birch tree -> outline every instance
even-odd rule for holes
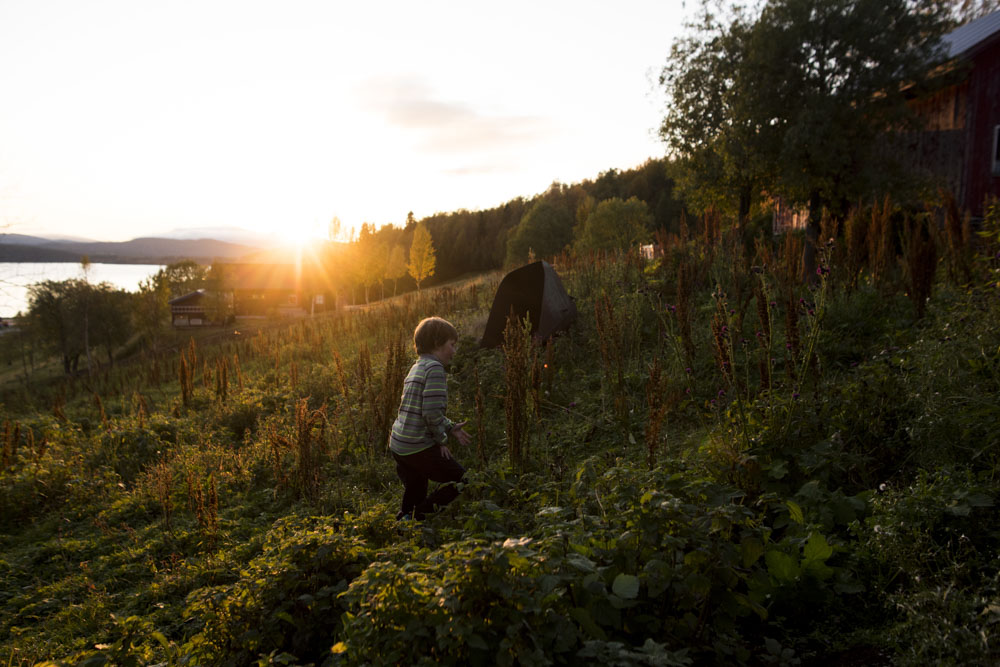
[[[432,237],[424,224],[417,224],[414,231],[407,268],[409,274],[415,281],[419,293],[422,281],[435,274],[436,258]]]

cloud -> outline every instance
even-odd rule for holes
[[[453,153],[507,150],[516,146],[535,142],[551,133],[553,125],[547,118],[535,116],[491,115],[483,113],[469,103],[441,100],[419,75],[407,76],[401,75],[371,78],[359,85],[357,91],[363,110],[382,115],[388,123],[403,129],[417,132],[420,136],[419,148],[432,152]]]

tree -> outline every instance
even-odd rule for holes
[[[109,364],[113,364],[113,352],[128,340],[133,331],[129,317],[131,302],[130,294],[105,282],[93,286],[82,278],[62,281],[45,281],[31,286],[28,291],[29,305],[26,319],[33,334],[56,350],[62,358],[65,373],[69,374],[77,371],[81,354],[86,354],[88,363],[91,342],[97,348],[104,348]]]
[[[98,346],[104,349],[109,365],[113,366],[115,350],[126,343],[133,332],[130,314],[132,299],[130,294],[106,282],[102,282],[90,290],[89,309],[90,316],[88,325],[93,332],[92,340]]]
[[[958,24],[963,24],[982,17],[1000,9],[1000,0],[956,0],[952,11],[954,18]]]
[[[205,272],[201,287],[205,290],[205,296],[203,301],[205,316],[208,322],[223,324],[229,322],[233,311],[233,303],[232,288],[228,284],[225,265],[221,263],[215,263]]]
[[[342,223],[338,216],[333,216],[328,224],[328,240],[335,243],[339,238],[342,232]]]
[[[420,223],[414,228],[413,239],[411,244],[407,269],[409,274],[415,281],[419,293],[422,281],[435,274],[436,258],[432,236],[424,224]]]
[[[398,279],[407,275],[407,266],[405,248],[401,245],[395,244],[390,247],[386,264],[386,278],[393,281],[393,296],[395,296]]]
[[[527,260],[530,252],[539,257],[550,257],[560,252],[572,241],[573,219],[572,213],[564,207],[545,198],[540,198],[523,217],[517,227],[513,229],[507,243],[507,265],[520,264]]]
[[[83,334],[84,346],[87,362],[87,370],[88,374],[92,373],[93,369],[89,338],[90,332],[90,326],[89,321],[91,301],[91,294],[92,290],[89,281],[89,276],[91,267],[91,263],[88,255],[83,255],[80,262],[82,271],[84,275],[81,294],[82,298],[83,326]]]
[[[41,339],[53,346],[62,358],[65,373],[69,374],[77,370],[80,355],[84,352],[83,321],[83,295],[88,287],[84,281],[76,279],[62,281],[46,281],[30,286],[28,290],[28,307],[27,320],[31,329]]]
[[[359,282],[363,285],[365,297],[365,303],[369,303],[369,288],[384,281],[386,266],[386,256],[384,250],[376,236],[374,223],[362,223],[355,249],[356,269]]]
[[[151,349],[155,350],[158,344],[160,334],[164,328],[170,315],[169,302],[169,289],[166,282],[150,278],[139,283],[139,289],[133,298],[132,314],[134,327],[147,338]]]
[[[850,201],[887,190],[895,184],[886,178],[901,170],[896,151],[887,150],[886,136],[905,126],[910,116],[902,84],[920,85],[938,54],[941,34],[947,26],[949,3],[942,0],[770,0],[754,26],[745,61],[749,70],[772,72],[753,93],[758,100],[767,98],[767,104],[757,103],[753,108],[767,111],[766,123],[780,128],[776,191],[795,203],[808,204],[809,214],[803,258],[803,278],[813,278],[822,211],[826,206],[840,211]]]
[[[172,263],[159,270],[153,277],[154,283],[163,287],[170,298],[181,296],[205,287],[208,280],[209,268],[192,260],[185,260],[178,262]]]
[[[707,8],[704,34],[677,43],[661,79],[674,102],[663,123],[662,134],[680,155],[705,162],[697,167],[708,176],[717,171],[724,183],[735,183],[741,195],[740,212],[748,210],[743,200],[763,189],[810,208],[803,262],[804,276],[814,272],[821,211],[888,188],[887,176],[897,173],[890,161],[896,151],[886,150],[885,136],[904,127],[907,113],[902,84],[918,84],[927,74],[946,23],[948,3],[943,0],[769,0],[755,20],[735,11],[732,18],[718,22]]]
[[[661,72],[660,83],[666,89],[669,105],[659,133],[668,144],[680,168],[681,186],[696,207],[735,211],[739,224],[744,224],[752,205],[773,172],[775,135],[778,129],[767,122],[768,113],[756,108],[757,103],[769,101],[754,94],[753,88],[760,74],[746,67],[746,55],[753,21],[740,7],[725,8],[704,0],[697,19],[688,24],[689,34],[674,42],[667,64]]]
[[[579,251],[624,249],[639,244],[649,237],[653,217],[647,205],[636,197],[632,197],[625,201],[615,197],[599,203],[585,220],[574,247]]]

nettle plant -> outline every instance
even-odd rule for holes
[[[739,502],[744,495],[737,489],[708,482],[693,482],[679,474],[617,467],[603,471],[595,459],[580,467],[565,504],[537,509],[532,536],[463,540],[374,564],[352,582],[343,596],[350,610],[344,615],[344,636],[332,649],[341,664],[362,664],[376,651],[389,662],[469,664],[547,664],[610,656],[625,663],[692,664],[713,655],[744,663],[752,654],[768,650],[762,635],[773,609],[788,608],[804,588],[832,591],[835,584],[847,578],[833,561],[834,548],[820,532],[805,525],[800,509],[778,536],[761,522],[760,512]],[[772,648],[782,642],[771,637]]]

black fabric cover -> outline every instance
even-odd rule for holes
[[[532,334],[539,339],[547,339],[556,333],[567,329],[578,314],[572,298],[567,294],[557,274],[551,265],[543,261],[536,261],[508,273],[498,287],[483,336],[480,343],[480,347],[497,347],[503,344],[503,336],[508,316],[512,310],[522,320],[526,315],[530,318]]]

